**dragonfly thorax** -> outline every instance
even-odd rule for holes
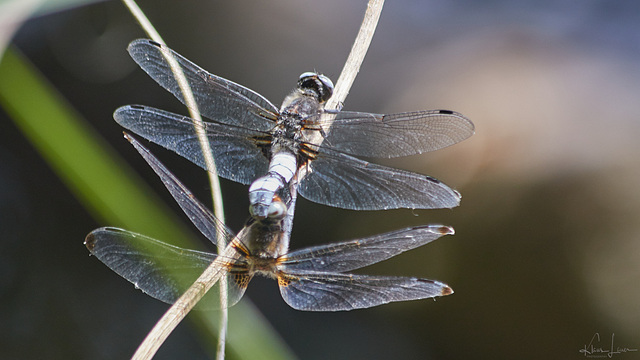
[[[282,230],[283,220],[286,214],[286,205],[282,202],[276,199],[269,207],[269,217],[259,220],[254,218],[250,218],[242,238],[247,240],[242,242],[247,256],[259,259],[274,259],[285,253],[288,249],[282,248],[283,242],[281,239],[283,235]],[[282,206],[285,212],[280,212]]]
[[[285,98],[275,127],[271,131],[272,142],[270,151],[271,157],[267,174],[254,180],[249,188],[250,212],[255,219],[264,219],[267,215],[273,196],[290,182],[298,169],[299,145],[303,139],[303,126],[311,125],[309,119],[317,119],[316,115],[322,112],[323,103],[332,90],[332,85],[328,79],[322,81],[316,73],[314,76],[308,75],[314,79],[301,78],[297,89]]]
[[[272,131],[272,136],[271,153],[273,154],[285,150],[294,153],[297,151],[297,144],[301,137],[302,123],[305,116],[301,116],[299,113],[286,111],[279,116],[277,124]]]
[[[298,88],[286,97],[281,107],[276,126],[271,130],[273,142],[271,150],[272,154],[285,150],[296,153],[298,149],[297,147],[303,136],[302,131],[305,125],[310,125],[311,119],[317,119],[316,115],[322,112],[323,108],[324,98],[328,92],[329,96],[331,95],[332,87],[324,87],[319,85],[306,87],[300,86],[300,79]],[[315,80],[322,85],[321,80]]]

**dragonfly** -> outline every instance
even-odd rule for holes
[[[279,109],[263,96],[243,86],[208,72],[167,47],[151,40],[139,39],[129,44],[128,52],[137,64],[159,84],[188,106],[164,54],[171,54],[184,74],[195,98],[195,110],[210,120],[198,126],[191,118],[144,105],[129,105],[118,108],[114,113],[115,121],[135,134],[171,150],[206,169],[206,165],[195,128],[205,131],[220,177],[250,185],[250,211],[256,217],[265,218],[274,195],[298,173],[298,193],[312,202],[346,209],[359,210],[451,208],[459,204],[461,195],[433,177],[370,163],[357,157],[388,158],[419,154],[444,148],[470,137],[474,132],[474,124],[460,113],[447,110],[432,110],[383,115],[361,112],[327,110],[323,107],[334,91],[329,77],[313,72],[306,72],[300,76],[296,87],[285,99]]]
[[[431,298],[454,293],[450,287],[439,281],[409,277],[379,276],[352,274],[346,272],[382,261],[430,242],[444,235],[455,233],[451,227],[440,225],[425,225],[390,232],[366,238],[312,247],[289,252],[282,240],[282,221],[286,214],[286,206],[279,198],[273,200],[267,218],[261,219],[250,217],[245,228],[236,236],[204,206],[193,195],[166,167],[135,139],[128,136],[129,140],[153,169],[189,218],[205,237],[218,246],[228,243],[234,249],[233,254],[221,258],[218,254],[181,248],[119,228],[105,227],[94,230],[84,239],[87,249],[107,266],[150,296],[168,303],[174,303],[203,271],[215,261],[227,279],[228,291],[226,303],[220,303],[219,286],[214,286],[197,305],[196,309],[214,309],[235,304],[241,299],[250,280],[256,274],[276,279],[284,301],[294,309],[306,311],[342,311],[372,307],[391,302]]]

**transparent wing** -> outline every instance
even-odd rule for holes
[[[374,164],[344,154],[332,152],[319,154],[316,160],[311,161],[306,167],[301,167],[299,175],[302,178],[298,190],[301,195],[311,201],[340,208],[355,210],[377,210],[407,208],[427,209],[450,208],[458,206],[461,198],[460,194],[434,178],[424,175]]]
[[[216,258],[214,254],[179,248],[139,234],[116,228],[105,227],[94,230],[86,237],[85,244],[89,251],[116,273],[129,281],[145,293],[157,299],[167,303],[174,303]],[[228,306],[232,306],[240,300],[246,288],[246,283],[236,283],[237,276],[228,274]],[[197,305],[196,309],[215,309],[221,307],[220,302],[219,286],[215,285]],[[227,266],[219,270],[227,272],[236,265],[228,262]]]
[[[136,105],[129,105],[118,108],[113,115],[116,122],[125,128],[146,139],[175,152],[201,167],[206,169],[201,147],[196,133],[196,129],[191,118],[151,107]],[[211,122],[204,122],[204,131],[208,140],[220,176],[244,184],[249,184],[257,178],[267,173],[268,161],[255,138],[264,134],[255,131]]]
[[[317,271],[340,272],[349,271],[367,266],[390,258],[404,252],[426,244],[442,236],[455,233],[452,227],[440,225],[428,225],[399,230],[362,239],[307,248],[288,253],[277,262],[283,266],[284,271]]]
[[[453,290],[445,284],[437,281],[416,278],[376,276],[345,274],[334,274],[307,272],[297,272],[293,273],[280,274],[278,280],[281,294],[284,300],[294,309],[308,311],[345,311],[373,307],[391,302],[423,299],[452,294]]]
[[[472,122],[460,113],[447,110],[433,110],[427,111],[411,112],[387,115],[345,111],[334,114],[317,115],[323,123],[322,117],[335,116],[333,123],[326,137],[326,142],[322,145],[356,156],[361,156],[383,158],[389,158],[412,155],[433,151],[458,143],[474,134],[474,126]]]
[[[185,104],[182,92],[161,49],[167,50],[174,58],[182,70],[193,93],[198,109],[191,109],[198,111],[207,118],[223,123],[263,131],[267,131],[272,128],[277,117],[277,108],[261,95],[245,87],[210,73],[196,65],[167,47],[147,39],[139,39],[130,43],[128,49],[130,55],[143,70],[160,85],[173,94],[179,100]]]
[[[168,169],[143,146],[137,140],[125,133],[125,137],[135,148],[156,173],[179,205],[192,222],[204,236],[208,238],[212,243],[223,247],[231,241],[234,237],[231,231],[211,213],[212,212],[199,202],[195,197]]]

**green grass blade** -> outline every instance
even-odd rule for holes
[[[122,159],[110,147],[102,137],[93,130],[53,88],[18,52],[10,48],[6,52],[0,67],[0,98],[1,104],[25,136],[95,219],[110,225],[127,228],[153,236],[159,234],[165,239],[183,239],[189,232],[180,226],[175,217],[162,202],[155,197],[150,189]]]
[[[194,235],[183,226],[165,204],[161,202],[139,176],[117,155],[100,135],[77,113],[27,60],[13,48],[8,48],[0,64],[0,104],[45,160],[85,207],[99,222],[114,226],[118,226],[163,239],[170,239],[179,246],[190,247],[185,241]],[[294,357],[287,347],[263,318],[252,306],[245,304],[246,300],[234,306],[228,341],[231,351],[241,359],[289,359]],[[205,313],[200,313],[208,331],[215,331],[217,324],[214,318]],[[213,335],[204,335],[213,340]],[[77,239],[80,247],[82,239]]]

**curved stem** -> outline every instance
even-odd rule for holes
[[[187,80],[183,72],[167,47],[163,46],[161,50],[179,86],[191,117],[194,121],[194,126],[200,145],[210,182],[214,213],[221,222],[225,223],[223,204],[219,180],[215,163],[207,136],[204,130],[204,125],[192,92]],[[122,0],[151,39],[161,44],[165,44],[162,38],[141,10],[133,0]],[[224,359],[228,318],[227,306],[223,306],[220,317],[218,341],[216,358],[220,360]],[[168,331],[165,336],[156,338],[152,331],[138,348],[146,348],[146,341],[153,341],[159,342],[156,349],[149,355],[149,359],[184,316],[171,327],[167,324]],[[226,277],[220,277],[220,290],[221,304],[227,304],[227,288]],[[159,324],[165,319],[171,319],[174,310],[187,307],[179,301],[160,319]],[[218,252],[221,253],[226,245],[223,238],[219,235],[218,242]],[[184,311],[184,315],[189,312],[190,308]],[[144,360],[148,357],[140,357]]]
[[[344,66],[338,79],[332,96],[325,105],[325,109],[330,110],[340,110],[361,67],[376,29],[382,10],[384,4],[384,0],[369,0],[362,24]],[[297,183],[305,176],[306,172],[304,168],[301,168],[291,181],[289,189],[291,194],[292,199],[289,206],[284,226],[285,232],[283,239],[288,244],[292,228],[297,196]],[[330,129],[332,117],[329,114],[323,121],[323,132],[327,133]],[[318,131],[316,137],[311,140],[315,144],[321,144],[324,139]]]
[[[216,282],[227,277],[222,276],[218,262],[214,261],[187,291],[164,315],[147,336],[134,355],[132,359],[150,359],[155,353],[173,330],[200,299]],[[337,82],[333,96],[324,108],[332,110],[339,110],[342,106],[364,59],[374,33],[384,4],[384,0],[370,0],[360,30]],[[294,179],[290,188],[292,198],[285,226],[285,241],[289,241],[293,220],[297,195],[296,181],[304,176],[304,173],[299,172]],[[179,71],[179,67],[174,68],[175,61],[172,56],[165,55],[184,94],[185,100],[190,110],[198,108],[189,104],[193,97],[183,74]],[[163,43],[160,37],[143,15],[138,17],[142,13],[132,0],[123,0],[131,10],[151,38],[158,42]],[[210,162],[206,159],[211,153],[206,136],[198,134],[209,173],[211,178],[215,165],[212,156]],[[232,256],[235,250],[228,245],[221,254],[225,256]],[[224,343],[220,344],[221,338],[217,348],[222,350],[222,355],[218,354],[218,358],[224,358]],[[217,202],[214,195],[214,206],[215,214],[223,221],[218,212]],[[202,121],[199,114],[192,112],[191,116],[197,121]],[[214,192],[214,182],[212,182],[212,192]],[[221,282],[221,287],[227,284]],[[221,290],[221,294],[227,293]],[[220,209],[222,203],[220,198]],[[217,189],[220,185],[215,185]]]

